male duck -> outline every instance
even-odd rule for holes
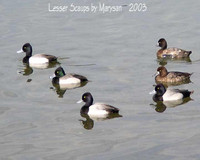
[[[25,52],[26,54],[26,55],[23,59],[23,63],[27,63],[34,66],[35,65],[40,65],[47,64],[51,62],[55,62],[57,61],[57,57],[53,56],[54,55],[40,54],[36,54],[32,56],[32,47],[29,43],[25,43],[27,44],[24,44],[21,50],[17,51],[17,53],[20,53]]]
[[[107,116],[111,114],[117,113],[117,114],[119,113],[119,109],[110,105],[101,103],[97,103],[93,104],[93,98],[91,94],[92,93],[87,92],[82,95],[82,100],[78,101],[77,103],[85,102],[85,104],[81,109],[81,114],[88,114],[89,116],[96,117],[103,117]]]
[[[185,58],[189,57],[189,55],[193,52],[191,51],[186,51],[182,49],[178,48],[167,48],[167,43],[165,39],[163,38],[161,38],[158,42],[157,46],[162,48],[159,51],[158,49],[157,56],[159,58],[163,58],[167,57],[172,58]]]
[[[160,67],[158,67],[157,70],[156,76],[155,78],[156,82],[172,83],[183,82],[190,81],[190,77],[192,74],[193,73],[182,72],[178,72],[174,71],[168,72],[166,68],[162,66]]]
[[[62,67],[58,67],[55,71],[53,76],[49,77],[52,79],[52,83],[55,84],[59,85],[62,88],[73,88],[78,87],[80,86],[82,82],[86,82],[88,81],[87,78],[81,75],[73,74],[71,73],[66,75],[65,72]]]
[[[154,89],[151,93],[150,91],[150,94],[156,94],[153,97],[153,99],[155,102],[160,101],[175,101],[180,100],[187,97],[191,97],[190,96],[194,91],[183,90],[175,89],[166,89],[163,84],[158,84],[157,86],[156,84],[155,91]]]

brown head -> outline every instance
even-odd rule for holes
[[[162,66],[157,68],[157,72],[159,72],[159,74],[161,77],[165,77],[168,73],[167,69],[164,67]]]
[[[159,39],[157,47],[158,46],[162,48],[160,49],[164,49],[162,50],[167,49],[167,43],[165,39],[164,38],[160,38],[162,39]]]

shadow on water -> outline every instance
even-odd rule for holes
[[[151,104],[149,105],[154,107],[152,108],[154,108],[156,112],[162,113],[168,108],[172,108],[185,104],[190,101],[192,100],[189,96],[188,98],[180,99],[182,100],[170,101],[159,101],[155,103],[157,104]]]
[[[61,85],[52,83],[52,85],[55,87],[50,87],[50,89],[54,90],[58,96],[59,98],[63,98],[64,95],[67,89],[68,90],[78,88],[85,86],[88,82],[89,81],[84,82],[77,84],[71,84],[59,86]]]
[[[80,119],[79,121],[80,121],[83,127],[87,130],[91,130],[94,126],[94,121],[102,121],[110,119],[122,117],[122,115],[117,114],[119,113],[110,114],[104,117],[92,117],[86,114],[80,113],[80,115],[84,118],[86,119],[84,120]]]

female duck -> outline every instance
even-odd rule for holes
[[[23,59],[23,63],[27,63],[34,66],[35,65],[40,65],[47,64],[51,62],[55,62],[57,61],[57,57],[53,56],[54,55],[41,54],[37,54],[33,56],[32,55],[32,47],[29,43],[25,43],[27,44],[24,44],[21,50],[17,51],[17,53],[20,53],[25,52],[26,54],[26,55]]]
[[[171,83],[185,82],[189,81],[190,83],[190,77],[192,74],[193,73],[179,72],[171,71],[173,72],[168,72],[166,68],[162,66],[163,67],[158,67],[155,79],[157,83],[158,82]]]
[[[82,100],[78,101],[77,103],[85,102],[85,104],[81,109],[81,114],[88,114],[90,116],[102,117],[110,115],[110,114],[119,113],[119,109],[114,107],[113,106],[101,103],[97,103],[93,104],[93,98],[91,94],[92,93],[87,92],[82,95]]]
[[[86,82],[88,81],[86,77],[80,75],[74,74],[67,74],[66,76],[65,72],[62,67],[58,67],[55,71],[53,76],[49,77],[52,78],[52,83],[55,84],[59,85],[62,88],[73,88],[78,87],[80,86],[82,82]]]
[[[189,57],[189,55],[193,52],[191,51],[187,51],[177,48],[173,47],[175,48],[167,48],[167,43],[165,39],[163,38],[162,38],[158,41],[158,45],[156,46],[161,47],[161,48],[162,49],[158,50],[157,55],[158,58],[163,58],[167,57],[172,58],[185,58]]]
[[[156,94],[153,97],[153,99],[155,102],[160,101],[175,101],[180,100],[187,97],[191,97],[190,96],[194,91],[183,90],[175,89],[166,89],[163,84],[159,84],[157,85],[156,85],[155,89],[152,93],[151,91],[150,94]]]

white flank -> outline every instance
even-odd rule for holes
[[[183,94],[180,93],[175,91],[176,90],[167,89],[167,90],[163,96],[163,101],[170,101],[179,100],[183,98]]]
[[[108,113],[105,109],[104,111],[104,106],[102,105],[105,105],[100,103],[96,103],[92,105],[89,107],[89,110],[88,115],[91,116],[103,117],[108,115]]]
[[[49,60],[46,58],[39,56],[33,56],[29,58],[29,64],[44,64],[49,63]]]
[[[76,84],[82,82],[77,78],[71,77],[66,79],[62,78],[64,79],[60,78],[59,83],[60,85],[71,84]]]

